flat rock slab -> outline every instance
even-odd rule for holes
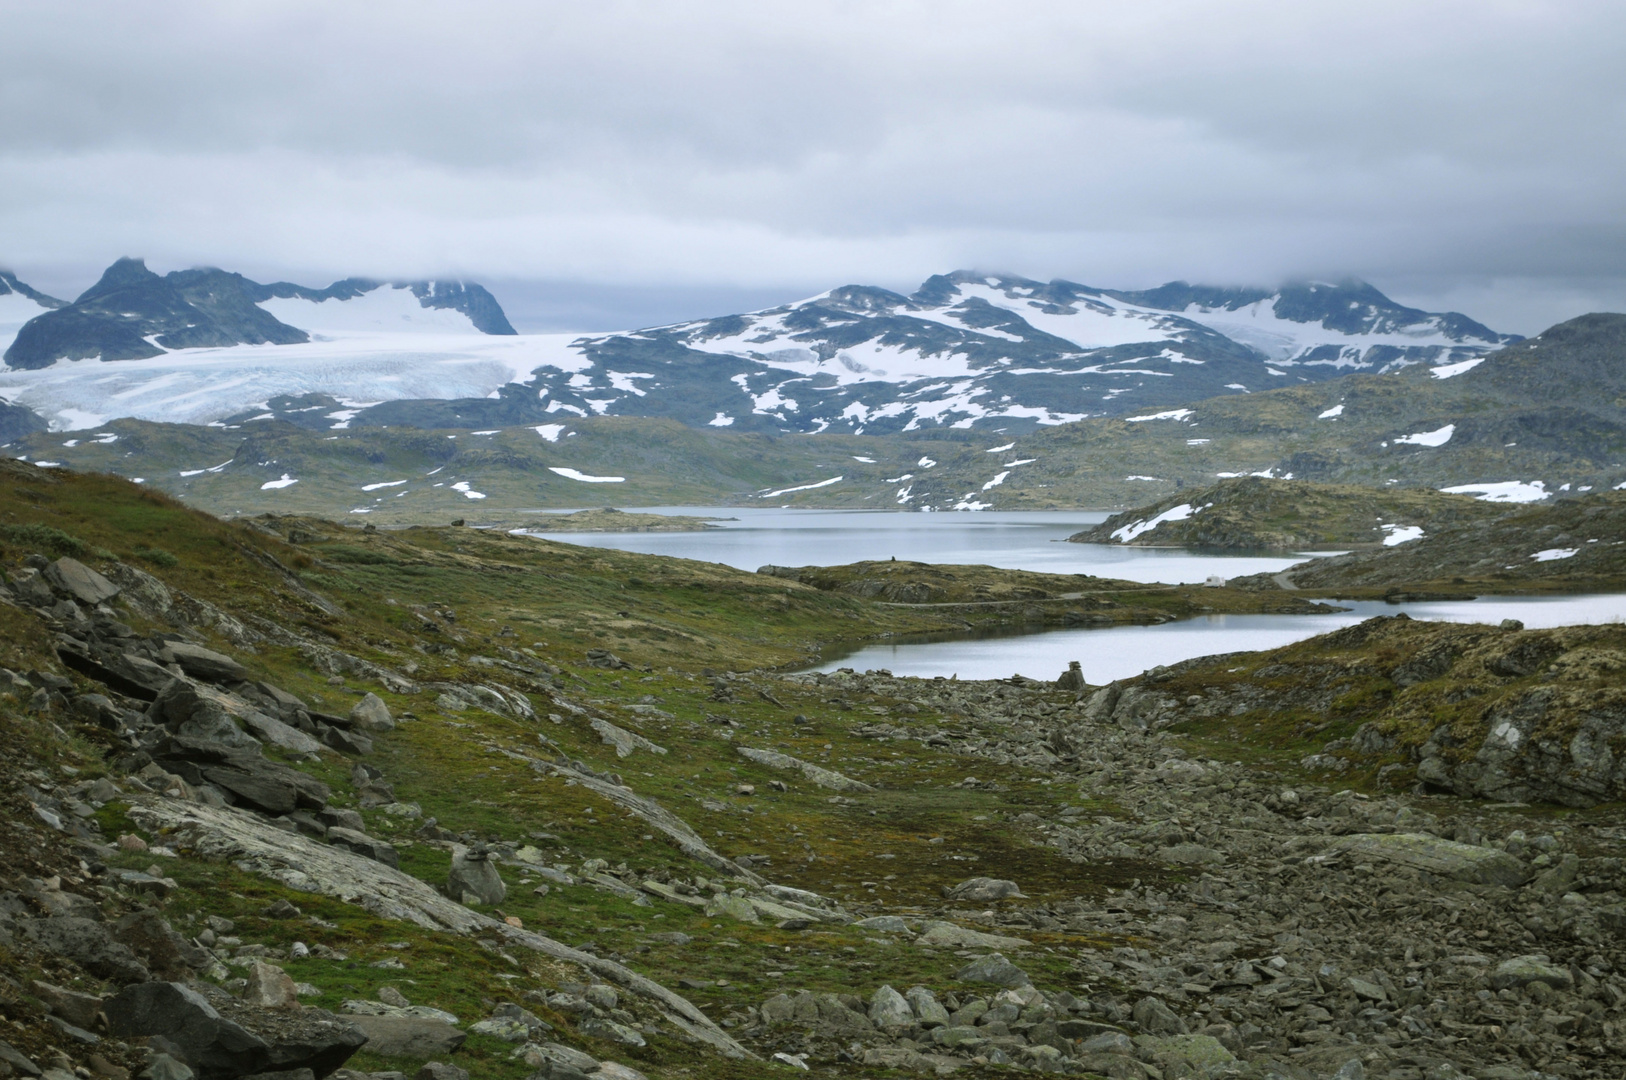
[[[294,753],[305,754],[319,753],[323,745],[311,736],[283,722],[258,711],[248,711],[241,716],[245,724],[264,742]]]
[[[964,928],[948,922],[936,921],[927,923],[922,934],[916,939],[915,944],[928,947],[943,948],[982,948],[997,949],[1008,948],[1015,949],[1031,947],[1031,942],[1026,939],[985,933]]]
[[[141,795],[131,800],[130,816],[148,831],[172,831],[183,848],[199,857],[227,861],[245,872],[262,874],[297,890],[330,896],[359,906],[380,918],[402,919],[429,929],[468,933],[488,929],[518,945],[577,966],[656,1003],[677,1029],[731,1057],[749,1057],[748,1052],[687,1000],[614,962],[575,950],[545,936],[478,914],[438,893],[427,884],[385,864],[370,860],[339,846],[318,843],[296,833],[282,831],[245,812]]]
[[[1567,968],[1552,963],[1547,957],[1539,955],[1527,955],[1503,961],[1495,968],[1491,977],[1492,989],[1498,989],[1523,987],[1538,982],[1545,983],[1556,990],[1571,990],[1574,985],[1573,977]]]
[[[1215,865],[1225,862],[1226,856],[1218,850],[1194,843],[1180,843],[1161,850],[1158,855],[1165,862],[1183,865]]]
[[[74,597],[78,602],[91,606],[98,605],[116,597],[121,590],[98,572],[72,558],[63,557],[46,567],[44,574],[51,584]]]
[[[1467,883],[1516,887],[1528,878],[1529,872],[1524,863],[1506,852],[1441,839],[1430,835],[1397,833],[1393,834],[1354,834],[1337,839],[1327,850],[1380,859],[1446,878]]]
[[[1026,898],[1015,881],[982,877],[974,877],[961,882],[945,891],[945,896],[950,899],[975,902],[983,902],[1011,898]]]
[[[800,771],[806,779],[825,789],[850,792],[871,792],[875,790],[872,786],[839,773],[782,753],[745,747],[735,747],[738,753],[749,760],[768,767],[790,771]]]
[[[1134,1039],[1134,1043],[1157,1060],[1166,1063],[1177,1063],[1200,1070],[1224,1065],[1236,1061],[1235,1056],[1216,1039],[1209,1035],[1143,1035]]]
[[[366,1050],[383,1057],[400,1057],[425,1059],[451,1053],[461,1046],[468,1036],[465,1032],[441,1020],[402,1016],[351,1016],[346,1020],[367,1036]]]
[[[234,659],[204,647],[181,641],[171,641],[166,644],[166,649],[183,670],[194,677],[212,681],[242,679],[246,670]]]
[[[626,758],[639,749],[665,756],[667,750],[640,735],[625,730],[603,719],[593,719],[590,724],[591,728],[599,734],[604,744],[614,747],[617,758]]]

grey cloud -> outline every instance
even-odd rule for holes
[[[1626,107],[1617,43],[1626,39],[1626,7],[1603,3],[1203,3],[689,3],[341,5],[279,2],[11,6],[0,48],[0,263],[94,270],[119,253],[143,253],[162,265],[216,262],[315,280],[338,274],[458,273],[634,289],[816,290],[848,279],[905,285],[962,264],[1132,287],[1177,277],[1232,282],[1353,274],[1424,297],[1483,298],[1470,314],[1506,330],[1586,307],[1626,307],[1626,144],[1614,136]]]

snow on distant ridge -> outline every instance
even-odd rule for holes
[[[349,332],[302,344],[182,350],[147,359],[113,362],[65,361],[37,370],[0,369],[0,396],[34,409],[58,431],[100,427],[115,417],[198,424],[218,421],[279,396],[324,393],[338,398],[381,401],[486,397],[506,385],[526,381],[541,364],[572,371],[586,362],[570,345],[574,335],[497,336],[472,332],[458,335],[393,334]]]
[[[299,297],[274,297],[257,305],[280,321],[315,335],[363,332],[469,334],[478,332],[469,316],[457,309],[425,307],[407,285],[381,285],[348,299],[332,298],[316,301]]]
[[[462,418],[470,428],[525,421],[546,439],[550,421],[601,415],[668,416],[694,426],[749,431],[892,433],[935,427],[984,429],[1010,439],[1039,427],[1105,415],[1195,421],[1180,405],[1260,385],[1323,380],[1345,372],[1428,363],[1440,376],[1506,340],[1462,316],[1414,311],[1359,283],[1266,290],[1221,290],[1175,284],[1136,294],[1067,283],[959,272],[931,278],[909,296],[869,286],[844,286],[779,308],[622,333],[501,337],[474,331],[496,301],[476,286],[434,282],[404,287],[351,279],[319,292],[295,286],[255,286],[258,309],[315,340],[281,345],[192,348],[111,364],[85,359],[26,371],[0,370],[0,394],[38,411],[59,431],[100,424],[118,416],[196,423],[246,420],[253,403],[320,393],[346,404],[338,423],[436,424]],[[458,401],[454,409],[399,407],[399,401]],[[502,396],[501,409],[472,401]]]

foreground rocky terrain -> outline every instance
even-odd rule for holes
[[[1546,787],[1532,782],[1566,723],[1588,724],[1599,761],[1618,754],[1621,647],[1615,628],[1543,633],[1379,620],[1274,655],[1220,657],[1115,685],[898,679],[885,672],[774,673],[848,626],[901,627],[909,609],[766,575],[435,528],[390,537],[295,519],[223,524],[110,478],[11,471],[0,529],[0,724],[4,870],[0,870],[0,1058],[13,1075],[576,1077],[1067,1073],[1105,1078],[1617,1077],[1626,1058],[1626,881],[1616,787],[1571,799],[1563,767]],[[1475,748],[1457,733],[1481,707],[1526,715],[1537,698],[1550,705],[1500,767],[1525,787],[1474,800],[1449,772]],[[1453,704],[1463,718],[1411,765],[1401,718]]]

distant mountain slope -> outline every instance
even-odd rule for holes
[[[1016,435],[933,425],[890,435],[802,434],[697,427],[668,419],[540,413],[533,388],[501,379],[496,397],[393,401],[370,407],[321,394],[274,396],[210,425],[112,425],[108,401],[93,433],[36,432],[14,440],[8,452],[76,468],[139,476],[195,499],[206,488],[230,510],[295,502],[326,492],[310,512],[343,513],[367,486],[405,480],[379,454],[409,438],[444,455],[502,447],[461,477],[476,482],[482,509],[600,505],[605,490],[625,505],[692,502],[948,510],[1154,507],[1156,514],[1197,500],[1220,480],[1266,477],[1365,487],[1364,497],[1283,508],[1276,484],[1235,485],[1235,492],[1260,491],[1265,519],[1209,532],[1205,510],[1186,543],[1255,543],[1274,528],[1312,544],[1375,540],[1374,525],[1423,526],[1443,520],[1388,515],[1416,500],[1433,515],[1454,501],[1415,488],[1452,489],[1490,501],[1545,501],[1626,485],[1626,424],[1614,417],[1626,392],[1625,314],[1578,318],[1478,361],[1349,376],[1251,395],[1230,395],[1131,417],[1096,418]],[[484,366],[509,363],[490,351],[431,371],[443,383],[479,384]],[[193,395],[207,365],[170,363],[168,394]],[[484,339],[524,360],[533,367],[532,338]],[[299,495],[260,494],[287,472]],[[1533,405],[1522,388],[1533,379],[1549,396]],[[0,376],[0,392],[41,372]],[[380,368],[375,385],[408,377],[401,370]],[[341,353],[323,353],[311,370],[336,367]],[[1565,373],[1556,392],[1540,378],[1548,369]],[[397,489],[380,487],[372,499],[395,500]],[[244,402],[247,372],[232,368]],[[104,382],[129,365],[107,365]]]
[[[939,425],[1020,431],[1097,416],[1117,415],[1344,374],[1470,360],[1512,340],[1458,314],[1438,315],[1402,307],[1366,283],[1300,285],[1275,291],[1218,289],[1175,283],[1142,294],[962,271],[929,279],[911,296],[857,284],[767,311],[581,339],[585,368],[537,371],[537,380],[553,411],[606,415],[670,416],[692,424],[790,431],[892,432]]]
[[[1519,339],[1499,334],[1458,313],[1434,314],[1397,304],[1368,283],[1353,281],[1335,285],[1316,283],[1291,285],[1272,293],[1255,289],[1220,289],[1175,282],[1144,292],[1112,292],[1114,298],[1155,309],[1172,311],[1252,347],[1278,363],[1380,371],[1403,363],[1435,361],[1443,347],[1502,345]]]
[[[480,361],[468,331],[516,337],[496,300],[477,284],[436,281],[393,286],[352,278],[319,290],[286,283],[265,285],[214,268],[155,275],[137,260],[120,260],[78,301],[53,311],[35,310],[4,358],[12,375],[88,358],[125,361],[112,383],[43,373],[38,380],[11,378],[0,388],[60,426],[95,426],[122,414],[158,421],[227,422],[267,412],[306,426],[312,417],[278,411],[273,402],[318,393],[343,401],[348,426],[486,427],[592,416],[669,418],[696,428],[773,432],[883,434],[940,428],[1016,433],[1092,417],[1129,415],[1362,371],[1471,362],[1508,339],[1458,315],[1435,315],[1403,307],[1364,283],[1230,290],[1174,283],[1141,294],[962,272],[932,277],[911,295],[855,284],[776,309],[631,332],[580,337],[527,335],[496,364]],[[188,392],[174,394],[176,367],[165,351],[211,346],[208,374],[187,358]],[[301,345],[284,356],[225,352],[230,345]],[[483,374],[475,379],[438,377],[449,364],[470,373],[471,361]],[[402,330],[443,335],[408,344]]]
[[[1445,525],[1484,520],[1506,511],[1470,497],[1408,487],[1377,488],[1248,477],[1225,479],[1207,488],[1180,492],[1143,507],[1121,513],[1068,539],[1073,542],[1236,549],[1296,550],[1401,544],[1415,541]]]
[[[391,286],[364,279],[347,279],[320,291],[286,283],[263,285],[237,274],[211,268],[176,271],[160,277],[138,259],[121,258],[106,270],[100,280],[71,304],[35,304],[53,309],[35,313],[19,328],[4,355],[7,367],[25,370],[46,368],[60,360],[137,360],[160,356],[170,350],[264,344],[289,345],[310,341],[307,329],[281,321],[278,316],[308,317],[312,329],[416,330],[515,334],[494,298],[480,285],[457,282],[421,282]]]
[[[30,320],[49,311],[65,306],[65,302],[40,292],[21,281],[11,271],[0,269],[0,351],[9,346],[19,329]]]
[[[1626,492],[1608,491],[1542,506],[1504,508],[1504,513],[1489,520],[1455,522],[1413,544],[1310,561],[1296,566],[1281,576],[1297,588],[1344,596],[1386,591],[1397,587],[1451,593],[1532,591],[1614,591],[1626,586]]]

